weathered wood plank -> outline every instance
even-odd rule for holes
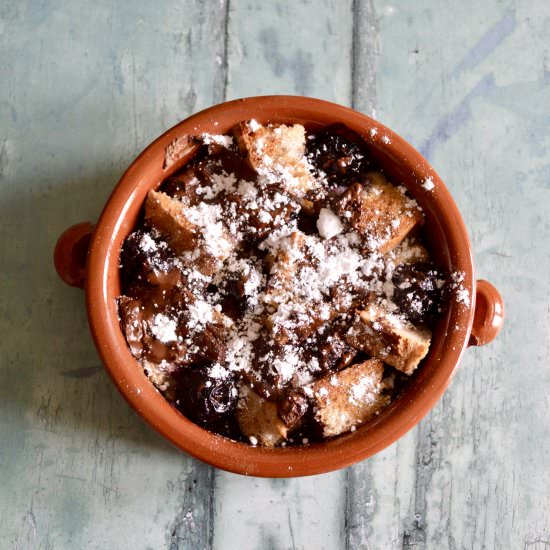
[[[353,0],[353,47],[352,70],[352,86],[351,107],[370,116],[376,116],[377,96],[377,68],[380,51],[380,40],[378,27],[379,23],[377,14],[375,10],[373,0]]]
[[[353,548],[541,548],[550,545],[550,443],[549,402],[544,390],[550,379],[549,281],[550,256],[547,244],[549,237],[550,171],[546,152],[550,92],[544,58],[548,56],[548,44],[542,44],[548,11],[540,2],[501,4],[496,2],[435,5],[431,2],[390,4],[374,2],[381,51],[376,67],[377,109],[379,119],[401,133],[429,157],[453,194],[471,231],[479,276],[493,281],[504,295],[508,312],[507,325],[497,341],[485,349],[469,350],[445,397],[418,428],[387,450],[349,471],[349,546]],[[369,97],[356,99],[356,104],[368,106]]]
[[[294,94],[319,97],[349,105],[351,88],[352,17],[351,0],[336,1],[326,0],[315,2],[311,0],[268,2],[259,2],[252,0],[231,0],[229,23],[229,51],[228,98],[272,94]]]
[[[0,137],[0,249],[1,279],[0,332],[2,336],[0,402],[0,546],[4,548],[200,548],[211,544],[212,469],[172,449],[133,414],[104,374],[88,335],[82,292],[66,288],[54,275],[51,258],[56,237],[70,223],[96,218],[105,199],[130,160],[158,133],[192,112],[223,99],[225,80],[224,68],[224,3],[209,4],[191,0],[183,2],[145,3],[67,2],[62,5],[44,2],[4,2],[0,8]]]
[[[343,477],[340,472],[298,479],[269,480],[257,478],[245,478],[221,472],[216,473],[215,524],[214,548],[270,549],[299,548],[342,549],[342,528],[344,521],[344,511],[341,505],[343,498]]]

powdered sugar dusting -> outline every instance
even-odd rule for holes
[[[326,239],[329,239],[339,234],[343,231],[343,226],[338,216],[331,210],[323,207],[320,211],[319,217],[317,221],[317,228],[320,235]]]
[[[200,203],[197,205],[186,208],[185,214],[190,221],[202,229],[202,236],[207,250],[217,256],[225,256],[232,249],[232,244],[222,222],[222,210],[221,206],[217,204]]]
[[[157,245],[149,233],[144,233],[141,239],[140,244],[141,249],[145,252],[152,252],[156,250],[157,249]]]
[[[255,132],[259,130],[261,127],[261,126],[255,119],[251,119],[247,124],[251,132]]]
[[[466,307],[469,307],[471,303],[470,293],[464,286],[463,282],[465,278],[465,273],[456,271],[451,274],[451,288],[454,293],[455,298],[456,302]]]
[[[208,323],[213,322],[213,308],[208,302],[199,299],[188,305],[189,323],[189,327],[192,329],[199,329],[204,327]]]
[[[203,143],[207,145],[214,144],[220,145],[227,148],[231,147],[233,143],[233,137],[226,135],[215,135],[204,133],[201,136]]]
[[[375,390],[377,385],[376,380],[373,376],[363,375],[356,384],[352,385],[349,391],[349,402],[354,405],[358,405],[362,403],[369,403],[374,401],[375,397]]]
[[[153,334],[161,343],[169,343],[177,340],[177,333],[176,335],[177,324],[175,320],[168,318],[166,315],[158,314],[154,316],[150,329]]]
[[[423,181],[422,186],[425,190],[430,191],[431,191],[434,189],[435,185],[433,180],[430,176]]]

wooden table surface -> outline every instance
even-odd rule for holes
[[[167,0],[163,2],[4,0],[0,3],[0,349],[0,549],[344,549],[539,549],[550,549],[550,115],[550,5],[547,0],[466,1],[298,0]],[[269,93],[307,94],[352,106],[391,126],[427,156],[450,189],[470,229],[479,277],[492,281],[503,292],[508,320],[498,340],[484,348],[469,349],[446,395],[419,426],[380,454],[344,471],[309,478],[284,480],[246,478],[212,469],[174,449],[130,411],[105,374],[89,336],[82,293],[60,283],[50,260],[56,238],[66,226],[82,220],[94,220],[125,167],[154,137],[187,115],[225,99]]]

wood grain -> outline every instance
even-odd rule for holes
[[[133,414],[106,377],[89,338],[82,292],[65,287],[54,275],[51,258],[55,239],[66,226],[84,219],[96,219],[106,197],[132,158],[156,135],[190,113],[224,99],[225,5],[191,2],[165,2],[162,9],[150,3],[72,2],[59,6],[46,2],[1,4],[0,57],[11,62],[0,64],[1,166],[1,238],[2,294],[0,320],[2,347],[0,398],[0,548],[197,548],[209,545],[211,535],[212,469],[174,450]]]
[[[378,117],[406,138],[429,158],[452,192],[470,229],[480,277],[489,279],[502,291],[509,316],[503,334],[486,349],[468,350],[454,380],[443,399],[417,429],[379,455],[350,470],[348,481],[349,541],[352,548],[544,548],[549,545],[550,426],[546,393],[550,375],[548,315],[549,292],[548,207],[550,203],[549,165],[539,156],[547,147],[548,110],[540,111],[550,96],[544,65],[546,47],[524,58],[517,53],[542,39],[544,20],[540,4],[473,3],[396,5],[375,2],[381,50],[376,72]]]
[[[92,548],[240,549],[501,549],[550,549],[550,242],[548,138],[550,94],[548,30],[550,11],[545,0],[473,2],[350,0],[339,1],[167,0],[162,3],[7,1],[0,8],[0,335],[0,547],[22,549]],[[392,127],[426,155],[449,187],[471,232],[479,276],[492,281],[504,295],[508,318],[501,336],[486,348],[468,350],[447,393],[422,423],[385,451],[345,471],[296,480],[267,480],[241,477],[217,471],[174,450],[130,411],[105,375],[89,337],[81,292],[63,286],[53,272],[51,256],[56,237],[69,224],[97,217],[106,198],[129,162],[151,139],[188,114],[228,98],[270,93],[305,94],[351,105]]]

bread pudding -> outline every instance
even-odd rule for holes
[[[122,295],[118,299],[120,323],[130,351],[163,396],[186,417],[206,429],[232,439],[266,447],[308,444],[352,431],[371,420],[395,400],[428,353],[433,328],[449,293],[461,283],[435,266],[423,237],[423,211],[400,183],[389,180],[370,154],[366,141],[343,125],[333,125],[311,133],[300,124],[262,124],[250,119],[237,124],[228,135],[203,135],[195,138],[195,157],[182,169],[149,192],[139,222],[122,246],[120,261]]]

